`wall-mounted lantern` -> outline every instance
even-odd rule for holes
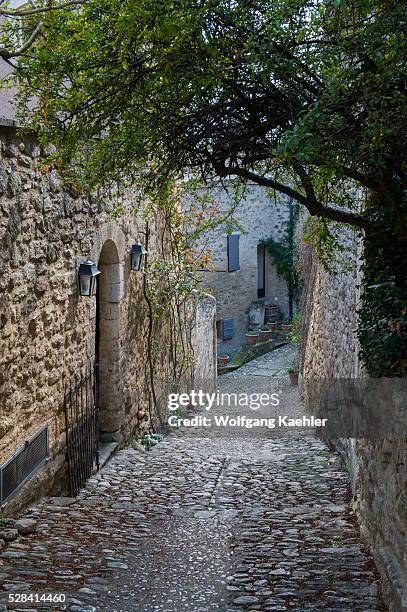
[[[132,244],[130,255],[130,263],[132,271],[140,271],[144,265],[147,252],[144,246],[140,243]]]
[[[88,259],[80,263],[79,270],[79,283],[80,295],[83,296],[91,297],[96,295],[97,283],[97,277],[100,273],[96,263],[89,259]]]

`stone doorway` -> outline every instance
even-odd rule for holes
[[[121,437],[121,426],[124,420],[124,409],[121,388],[121,358],[120,335],[120,324],[121,302],[124,295],[124,271],[116,245],[112,240],[107,240],[103,246],[98,263],[101,273],[99,277],[96,305],[96,316],[95,353],[99,366],[99,434],[101,442],[119,442]]]

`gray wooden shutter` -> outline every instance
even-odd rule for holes
[[[239,238],[240,238],[239,234],[233,234],[227,236],[227,244],[228,266],[228,271],[233,272],[240,269],[239,258]]]

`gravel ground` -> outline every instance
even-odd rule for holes
[[[360,541],[358,530],[350,508],[348,478],[336,454],[317,438],[312,428],[254,428],[245,432],[239,427],[212,427],[177,430],[147,454],[129,447],[119,451],[100,473],[90,479],[87,486],[76,499],[56,498],[44,499],[26,515],[39,521],[37,533],[10,544],[0,552],[0,602],[6,602],[7,593],[64,593],[68,597],[66,605],[0,604],[0,610],[54,610],[124,612],[179,612],[260,610],[371,611],[384,609],[379,593],[380,585],[372,560]],[[267,389],[280,390],[282,401],[277,411],[297,417],[304,413],[296,389],[288,384],[285,369],[293,357],[293,349],[285,347],[247,364],[237,372],[220,377],[220,392],[257,392]],[[244,413],[255,418],[271,418],[275,410],[269,407]],[[226,413],[224,408],[211,412],[211,418]],[[240,409],[235,405],[227,408],[234,417]]]

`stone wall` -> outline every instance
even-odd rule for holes
[[[42,494],[60,492],[66,485],[64,398],[67,388],[95,358],[97,319],[100,369],[100,422],[102,439],[121,442],[134,432],[139,432],[150,426],[151,393],[147,360],[148,313],[143,291],[143,273],[130,271],[129,250],[132,243],[145,241],[145,221],[141,217],[142,205],[133,194],[114,188],[102,198],[86,198],[63,185],[55,170],[40,167],[41,150],[34,137],[18,137],[12,125],[0,127],[1,158],[0,163],[0,465],[45,424],[49,426],[50,460],[6,507],[0,515],[12,513]],[[97,262],[101,271],[99,278],[99,300],[79,296],[77,277],[79,263],[88,257]],[[169,365],[169,333],[167,321],[155,325],[158,350],[153,360],[156,377],[164,379]],[[149,221],[149,258],[160,257],[164,222],[157,217]],[[213,334],[199,340],[213,346]],[[140,423],[136,412],[141,409],[147,412]]]
[[[271,236],[277,240],[284,235],[289,216],[288,200],[280,196],[273,197],[265,188],[252,184],[247,186],[244,194],[235,209],[233,216],[242,229],[236,230],[240,235],[240,269],[234,272],[228,272],[227,247],[227,235],[223,227],[210,231],[202,241],[211,252],[214,272],[202,273],[202,286],[217,298],[217,320],[233,319],[237,342],[242,339],[249,323],[248,311],[252,302],[258,299],[258,280],[257,247],[260,241]],[[288,295],[286,282],[277,275],[275,268],[271,263],[268,253],[266,252],[265,297],[278,304],[283,314],[288,316]],[[222,187],[213,186],[209,192],[212,199],[218,206],[221,212],[225,213],[235,206],[232,181],[225,181]]]
[[[407,609],[407,449],[406,440],[384,439],[379,436],[375,440],[348,438],[332,438],[328,441],[341,452],[350,474],[355,511],[358,517],[363,538],[370,545],[378,567],[384,579],[385,597],[391,610],[398,611]],[[331,275],[322,269],[310,247],[304,247],[301,259],[304,287],[302,303],[301,368],[302,380],[301,387],[309,410],[315,413],[319,400],[316,381],[335,378],[344,379],[365,377],[358,359],[358,343],[355,331],[357,327],[356,307],[359,297],[355,286],[360,275],[357,254],[359,244],[352,232],[346,231],[343,238],[351,249],[348,255],[349,271]]]
[[[345,259],[337,268],[336,274],[329,274],[318,262],[311,247],[306,245],[302,247],[301,264],[301,274],[304,280],[304,287],[302,303],[301,363],[303,376],[307,378],[353,378],[358,375],[358,344],[355,332],[357,325],[356,305],[358,297],[357,293],[358,271],[356,252],[357,248],[356,236],[352,232],[348,231],[344,240],[350,250],[344,255]]]
[[[194,322],[191,334],[191,342],[194,354],[194,381],[197,386],[208,392],[212,392],[216,389],[217,379],[217,367],[216,324],[216,299],[212,296],[207,294],[201,295],[196,294],[193,306],[195,310]],[[212,338],[212,342],[207,340]]]

